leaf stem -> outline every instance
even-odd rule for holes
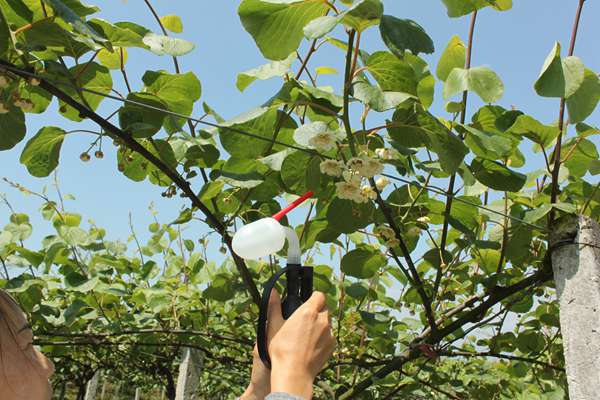
[[[565,108],[566,100],[563,96],[560,101],[558,125],[559,129],[559,134],[557,138],[556,145],[553,154],[553,158],[554,166],[552,171],[551,194],[551,205],[557,202],[559,187],[559,178],[561,163],[562,139],[565,133]],[[572,30],[568,56],[572,56],[574,52],[577,35],[583,8],[586,0],[579,0],[578,6]],[[548,215],[548,225],[551,226],[555,219],[555,211],[553,208]]]

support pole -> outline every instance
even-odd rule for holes
[[[588,400],[597,398],[600,391],[600,225],[590,218],[579,216],[559,220],[553,229],[550,242],[555,249],[552,255],[553,270],[560,309],[560,321],[569,390],[569,399],[574,400]]]
[[[97,370],[93,376],[88,382],[86,386],[86,392],[84,398],[84,400],[95,400],[97,395],[98,388],[100,376],[101,374],[100,370]]]
[[[195,392],[197,388],[203,363],[202,355],[198,350],[190,348],[183,348],[182,361],[179,367],[179,372],[176,390],[175,400],[195,400]]]

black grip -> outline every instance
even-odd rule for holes
[[[271,292],[280,278],[285,272],[287,280],[287,292],[286,296],[282,302],[282,314],[284,319],[288,319],[310,296],[312,294],[313,278],[312,267],[303,267],[297,264],[292,264],[279,271],[265,284],[261,300],[257,330],[257,344],[259,355],[261,359],[267,368],[271,368],[271,363],[268,351],[267,334],[267,322],[269,300]]]

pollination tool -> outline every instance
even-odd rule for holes
[[[243,259],[256,259],[276,253],[282,249],[287,238],[288,243],[287,266],[279,271],[265,284],[259,308],[259,317],[257,327],[257,345],[260,358],[267,367],[271,368],[271,363],[267,345],[267,319],[270,294],[279,279],[285,274],[287,282],[286,294],[282,302],[282,314],[284,319],[288,319],[312,294],[313,286],[313,267],[302,266],[300,244],[298,236],[292,228],[281,225],[279,221],[288,213],[310,198],[314,193],[309,191],[291,203],[283,209],[271,217],[261,219],[244,226],[235,233],[232,242],[232,246],[235,253]]]

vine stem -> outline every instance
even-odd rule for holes
[[[440,266],[437,271],[432,294],[432,300],[435,300],[442,278],[444,261],[443,256],[445,252],[447,243],[447,239],[449,231],[449,219],[452,207],[454,195],[454,189],[456,181],[456,173],[451,176],[447,192],[447,198],[444,216],[444,220],[440,243],[440,253],[442,256]],[[465,69],[470,69],[471,65],[474,33],[477,17],[477,10],[474,10],[471,16],[465,64]],[[462,103],[463,103],[461,112],[460,121],[461,125],[465,123],[466,119],[466,115],[468,98],[468,91],[463,91]],[[460,134],[460,139],[464,138],[463,134]]]
[[[559,133],[553,155],[553,159],[554,165],[552,171],[551,194],[551,204],[556,203],[558,197],[559,185],[558,181],[560,172],[561,162],[562,140],[566,130],[565,123],[565,108],[566,100],[563,96],[560,101],[558,125],[559,127]],[[573,56],[574,52],[577,35],[584,5],[586,0],[579,0],[571,35],[569,50],[568,56]],[[555,218],[555,210],[552,209],[548,217],[548,224],[550,227],[553,223]]]
[[[78,102],[66,93],[43,78],[39,76],[40,82],[39,87],[75,109],[83,116],[93,121],[112,137],[120,140],[131,150],[139,154],[155,166],[163,173],[172,180],[175,185],[189,198],[194,207],[198,208],[207,218],[207,223],[219,232],[232,255],[235,264],[241,276],[255,303],[260,305],[260,295],[255,283],[244,261],[233,252],[231,236],[227,232],[226,227],[202,202],[195,193],[188,182],[176,171],[172,169],[133,138],[92,110]],[[31,73],[18,67],[10,62],[0,59],[0,66],[4,67],[22,78],[27,79]]]

